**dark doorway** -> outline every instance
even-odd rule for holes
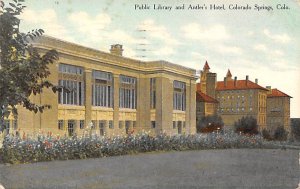
[[[125,124],[126,134],[129,134],[130,121],[125,121]]]
[[[178,121],[178,126],[177,124],[178,130],[178,134],[182,134],[182,121]]]
[[[104,136],[105,130],[105,121],[99,121],[99,124],[100,136]]]

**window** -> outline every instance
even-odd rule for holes
[[[133,124],[133,128],[137,127],[136,126],[136,121],[133,121],[132,124]]]
[[[136,87],[137,85],[136,78],[120,75],[120,87],[119,92],[120,90],[119,99],[119,107],[122,108],[136,109],[137,96],[136,93]]]
[[[84,103],[84,89],[83,74],[83,70],[81,67],[64,64],[59,64],[59,78],[58,85],[62,87],[62,89],[58,94],[58,100],[59,104],[78,105],[83,105]]]
[[[93,106],[112,107],[113,105],[113,78],[111,73],[104,72],[100,71],[93,71],[93,75],[92,96],[92,102]]]
[[[99,130],[100,136],[104,136],[105,134],[105,127],[106,121],[104,120],[100,120],[99,123]]]
[[[109,120],[109,128],[112,129],[114,128],[113,120]]]
[[[173,91],[174,89],[173,98],[173,109],[178,110],[185,111],[185,104],[186,99],[185,90],[186,88],[185,83],[177,81],[174,81],[173,84]]]
[[[176,129],[177,126],[176,121],[173,121],[173,129]]]
[[[155,128],[156,126],[156,122],[155,121],[151,121],[151,128]]]
[[[63,130],[64,128],[64,121],[62,120],[58,120],[58,128],[59,130]]]
[[[124,121],[119,121],[119,129],[122,129],[124,124]]]
[[[63,64],[59,64],[59,72],[62,73],[75,74],[82,75],[83,73],[83,69],[80,67],[71,65]]]
[[[156,107],[156,78],[150,78],[150,103],[151,109],[155,109]]]
[[[84,120],[80,120],[80,129],[84,129],[84,124],[85,124]]]
[[[68,136],[73,136],[75,132],[75,127],[76,125],[75,120],[68,120]]]
[[[13,126],[14,130],[17,130],[18,128],[18,121],[17,120],[13,120]]]

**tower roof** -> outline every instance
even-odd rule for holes
[[[230,69],[228,69],[228,71],[226,75],[226,77],[230,77],[231,79],[232,75],[230,71]]]
[[[207,61],[206,61],[204,66],[203,69],[204,70],[209,70],[210,68]]]

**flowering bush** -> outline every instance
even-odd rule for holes
[[[134,153],[156,151],[169,151],[174,150],[179,151],[188,150],[211,149],[238,148],[257,148],[264,147],[264,142],[261,136],[255,135],[248,136],[239,134],[232,132],[225,132],[224,134],[214,133],[205,134],[169,136],[165,134],[161,134],[154,137],[144,133],[134,135],[130,135],[122,137],[107,138],[95,136],[81,137],[64,138],[54,137],[50,135],[46,136],[40,135],[35,139],[10,136],[5,137],[1,151],[3,162],[10,163],[23,163],[43,161],[60,160],[77,159],[94,158],[110,156],[116,156]]]

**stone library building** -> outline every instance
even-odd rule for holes
[[[41,95],[32,95],[31,100],[37,104],[50,104],[52,108],[41,113],[33,113],[20,106],[18,110],[19,114],[15,120],[12,115],[5,121],[9,132],[32,133],[43,132],[71,136],[75,134],[80,136],[90,128],[95,134],[108,136],[121,135],[146,131],[155,134],[163,132],[170,134],[194,134],[196,130],[196,70],[163,61],[143,61],[127,58],[122,55],[123,49],[122,45],[116,44],[111,46],[109,53],[82,46],[47,36],[43,36],[33,43],[38,48],[41,54],[51,49],[56,49],[59,53],[59,61],[49,66],[51,74],[48,79],[55,85],[67,87],[69,91],[63,90],[54,94],[51,89],[44,89]]]

